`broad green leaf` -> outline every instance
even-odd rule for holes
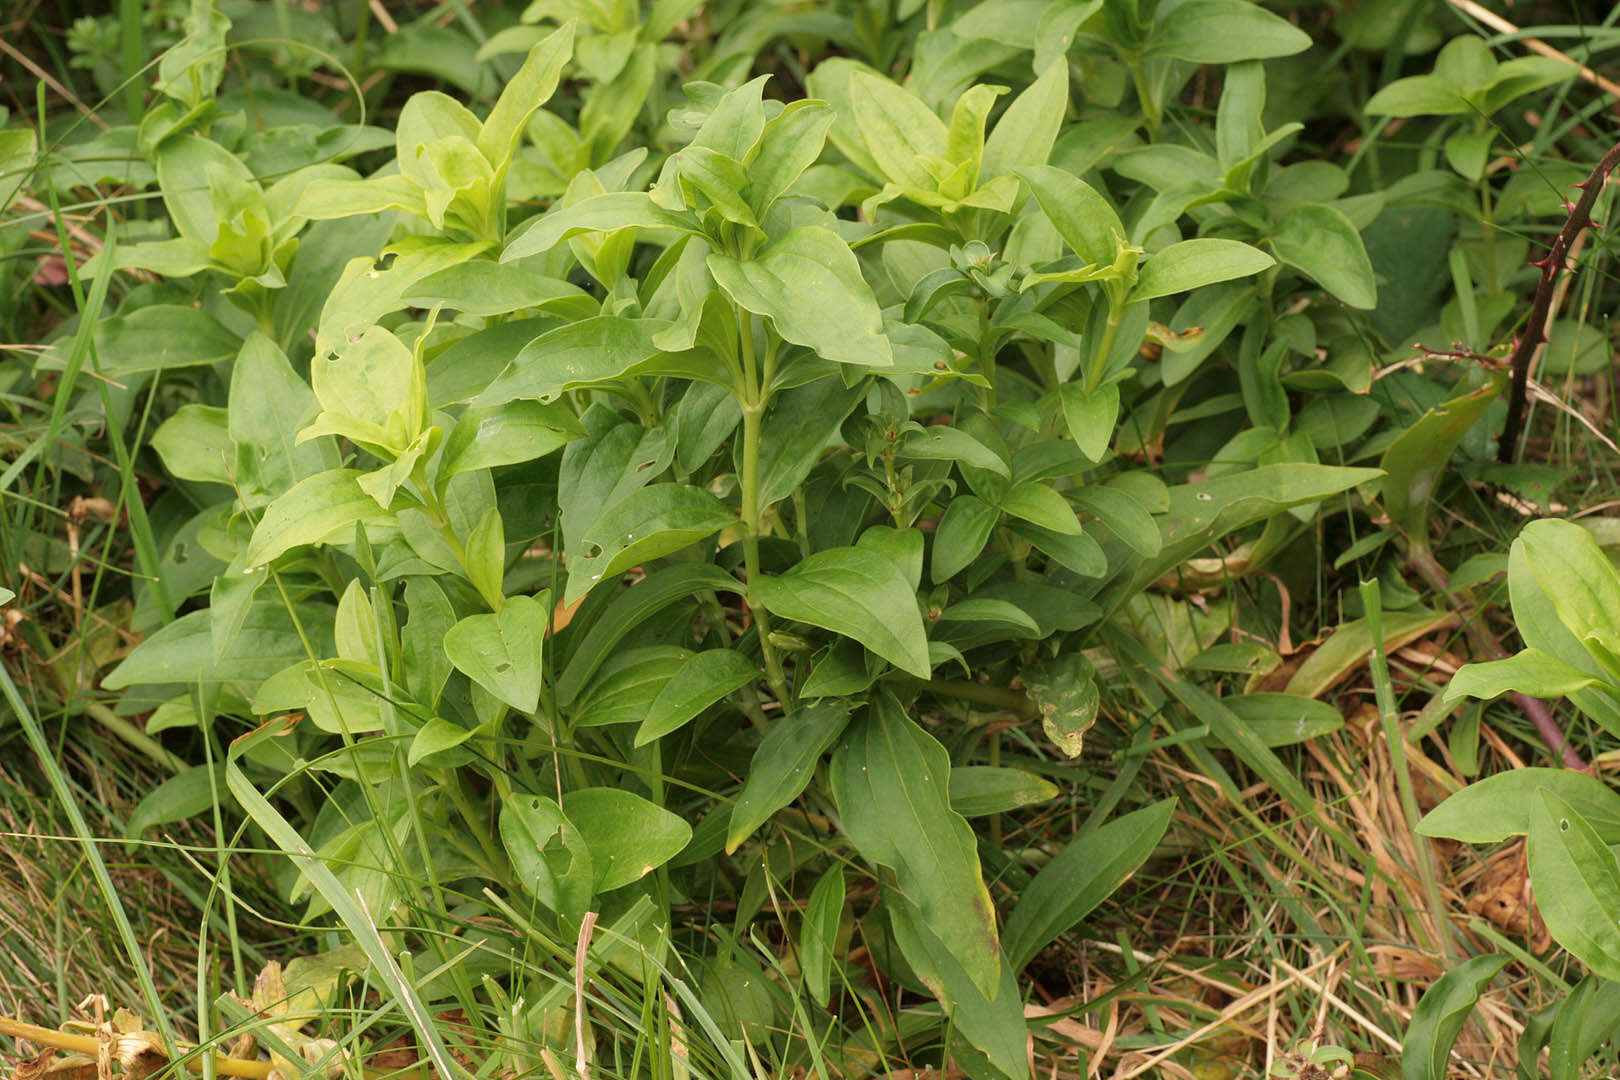
[[[1525,544],[1516,540],[1509,550],[1509,587],[1515,625],[1526,645],[1541,651],[1606,682],[1613,682],[1613,675],[1563,623],[1556,606],[1537,580],[1538,567],[1532,565]],[[1612,733],[1620,733],[1620,700],[1609,687],[1577,690],[1568,697],[1580,710]]]
[[[498,507],[489,506],[464,542],[465,555],[463,566],[467,576],[491,610],[499,611],[503,605],[503,583],[505,571],[505,535],[503,522]]]
[[[1013,521],[1008,523],[1014,533],[1032,545],[1055,563],[1084,577],[1101,578],[1107,573],[1108,566],[1107,557],[1098,541],[1086,534],[1070,534],[1053,532],[1021,521]]]
[[[1620,682],[1620,601],[1620,575],[1589,532],[1573,522],[1550,519],[1528,523],[1514,544],[1521,549],[1537,585],[1550,602],[1560,622],[1611,675],[1611,681]]]
[[[355,180],[331,178],[317,179],[302,191],[294,211],[297,217],[319,221],[403,211],[424,219],[429,215],[422,188],[406,177],[398,173]]]
[[[1407,1031],[1402,1052],[1402,1080],[1443,1080],[1451,1074],[1450,1063],[1451,1050],[1466,1021],[1485,989],[1511,958],[1503,955],[1489,955],[1472,958],[1446,973],[1426,990],[1413,1012]]]
[[[491,112],[481,125],[477,134],[477,147],[492,167],[499,170],[511,160],[529,117],[552,96],[573,48],[575,25],[569,21],[534,45],[517,73],[507,83]]]
[[[844,420],[866,398],[867,388],[862,382],[848,387],[838,378],[823,378],[774,394],[761,421],[762,431],[771,435],[761,440],[759,474],[759,504],[762,509],[790,496],[804,482],[830,445],[841,440],[840,430]]]
[[[443,646],[444,636],[456,621],[455,613],[439,582],[431,576],[414,575],[406,579],[404,594],[407,620],[401,631],[404,682],[413,697],[430,708],[435,708],[452,668]]]
[[[672,230],[702,236],[696,217],[688,211],[672,211],[658,205],[645,192],[609,192],[585,199],[570,206],[556,208],[546,215],[533,219],[513,233],[501,255],[502,263],[549,251],[564,240],[585,232],[610,232],[629,227]]]
[[[848,727],[832,757],[830,777],[842,827],[862,856],[893,871],[899,889],[986,999],[996,994],[1001,984],[1000,948],[993,909],[982,876],[972,829],[949,805],[950,761],[945,749],[911,719],[891,692],[880,690],[862,718]]]
[[[135,685],[235,682],[256,684],[306,657],[305,646],[280,599],[250,604],[230,648],[217,657],[213,646],[210,611],[193,611],[166,625],[142,641],[100,682],[104,689],[119,690]],[[332,608],[305,607],[298,610],[299,619],[312,636],[311,647],[319,653],[331,650]]]
[[[1005,954],[1014,971],[1021,971],[1045,946],[1070,929],[1108,897],[1148,858],[1169,826],[1177,802],[1172,797],[1108,822],[1093,832],[1079,834],[1028,883],[1007,920],[1001,936]]]
[[[959,198],[976,186],[984,147],[985,123],[997,97],[1004,92],[1004,88],[981,84],[970,88],[959,97],[953,107],[947,133],[945,157],[948,164],[955,167],[941,186],[941,193],[951,198]]]
[[[916,432],[909,436],[900,448],[899,457],[909,459],[959,461],[977,468],[993,471],[1009,479],[1011,475],[1007,462],[998,454],[961,429],[947,425],[934,425],[921,432]]]
[[[685,664],[687,653],[674,645],[650,645],[616,653],[604,663],[586,690],[573,705],[575,726],[590,727],[639,722],[646,717],[653,702]]]
[[[769,209],[820,156],[829,130],[835,118],[834,110],[824,102],[801,100],[789,104],[766,125],[753,157],[747,164],[748,185],[747,196],[754,216],[761,221]]]
[[[1118,246],[1128,234],[1118,215],[1105,197],[1076,177],[1056,167],[1038,165],[1014,170],[1031,188],[1044,212],[1066,244],[1088,264],[1105,266],[1113,263]]]
[[[437,716],[431,718],[413,735],[407,755],[407,764],[413,768],[425,760],[431,765],[453,766],[465,764],[471,760],[471,755],[465,752],[458,756],[448,754],[473,736],[475,731]],[[436,761],[429,760],[440,754],[446,755]]]
[[[1553,792],[1594,829],[1606,844],[1620,844],[1620,795],[1598,778],[1576,771],[1536,767],[1526,767],[1503,772],[1475,782],[1455,793],[1423,817],[1416,830],[1421,835],[1476,844],[1491,844],[1529,832],[1532,812],[1541,791]]]
[[[754,754],[741,790],[731,810],[726,838],[726,853],[733,852],[776,812],[791,803],[807,786],[821,757],[843,732],[849,721],[849,703],[828,701],[813,703],[777,720],[766,734]]]
[[[610,579],[635,565],[675,552],[738,521],[735,515],[724,503],[702,488],[680,484],[655,484],[635,491],[612,503],[583,531],[580,544],[569,550],[569,574],[564,604],[573,604],[604,578]]]
[[[1378,303],[1377,287],[1371,263],[1356,228],[1340,210],[1332,206],[1305,203],[1294,206],[1284,214],[1271,234],[1270,243],[1280,261],[1302,272],[1350,307],[1373,309]]]
[[[1020,167],[1045,165],[1060,131],[1069,100],[1068,63],[1065,59],[1050,63],[1038,79],[1015,98],[998,120],[995,128],[985,142],[978,174],[982,181],[1007,174]]]
[[[600,305],[579,287],[557,278],[546,276],[520,266],[510,266],[483,259],[474,259],[427,275],[405,290],[402,299],[412,306],[428,308],[438,303],[472,316],[504,315],[522,309],[533,308],[578,318],[587,318],[597,313]]]
[[[1448,80],[1434,75],[1421,75],[1396,80],[1383,87],[1364,104],[1363,111],[1370,116],[1388,115],[1396,117],[1458,115],[1473,111],[1460,88]]]
[[[542,651],[549,615],[547,592],[537,596],[508,596],[498,613],[465,616],[446,632],[442,646],[451,663],[500,700],[523,713],[533,713],[538,705],[542,675]]]
[[[1168,11],[1158,19],[1147,49],[1149,54],[1170,57],[1195,63],[1227,63],[1292,55],[1310,48],[1311,39],[1308,34],[1251,0],[1190,0]]]
[[[832,230],[819,226],[804,226],[778,239],[753,259],[741,260],[717,253],[708,255],[708,265],[719,285],[741,308],[770,319],[782,339],[811,348],[827,360],[865,366],[888,366],[894,363],[889,343],[883,332],[882,314],[848,244]]]
[[[1379,470],[1316,465],[1278,464],[1171,488],[1171,508],[1157,520],[1164,547],[1138,571],[1137,581],[1151,581],[1204,550],[1217,539],[1254,522],[1265,520],[1294,506],[1318,501],[1383,475]]]
[[[643,429],[641,425],[622,420],[604,407],[594,407],[583,416],[588,435],[572,442],[564,450],[559,474],[558,503],[562,518],[563,550],[571,555],[586,555],[586,533],[614,504],[646,485],[666,468],[674,452],[663,427]]]
[[[466,410],[446,438],[441,458],[439,477],[441,482],[460,472],[515,464],[544,456],[586,433],[574,413],[563,404],[523,400],[516,400],[489,407],[474,407]]]
[[[1190,291],[1208,285],[1254,275],[1276,264],[1274,259],[1258,249],[1238,241],[1218,239],[1193,239],[1174,244],[1155,253],[1142,265],[1136,283],[1129,296],[1129,303]]]
[[[1016,628],[1032,638],[1042,637],[1039,624],[1026,612],[1009,601],[985,597],[971,597],[944,608],[938,617],[937,622],[944,625],[955,623],[982,623],[999,624]]]
[[[838,930],[846,898],[845,883],[842,866],[835,862],[822,874],[813,889],[804,910],[799,941],[799,960],[805,986],[813,1001],[825,1008],[830,1000],[831,973],[836,960]]]
[[[768,611],[780,617],[806,623],[853,638],[908,673],[926,679],[930,671],[926,635],[914,593],[894,563],[883,556],[860,548],[843,547],[816,552],[782,575],[762,578],[753,586]]]
[[[681,727],[727,695],[757,680],[761,672],[741,654],[727,649],[712,649],[693,654],[657,695],[636,733],[635,746],[641,746]]]
[[[230,484],[236,449],[228,430],[228,409],[192,403],[181,407],[152,434],[151,445],[159,454],[168,472],[179,479]]]
[[[936,179],[923,163],[924,158],[943,160],[946,155],[947,127],[924,102],[887,78],[864,71],[856,71],[849,79],[850,100],[853,116],[867,150],[886,178],[896,184],[928,190],[935,188]]]
[[[1093,461],[1101,461],[1113,439],[1119,412],[1119,383],[1110,383],[1088,393],[1081,382],[1068,382],[1059,387],[1059,397],[1065,421],[1071,436],[1082,453]]]
[[[306,478],[274,500],[267,508],[254,529],[245,554],[248,568],[263,566],[293,548],[324,542],[340,532],[345,534],[357,522],[384,516],[375,499],[360,487],[358,470],[332,469]]]
[[[420,280],[446,268],[479,256],[489,247],[484,243],[459,243],[435,237],[412,236],[385,248],[382,258],[393,257],[382,269],[374,255],[349,260],[321,309],[315,344],[315,356],[327,356],[368,331],[384,316],[407,306],[403,296]]]
[[[556,327],[532,341],[515,356],[510,364],[473,403],[483,408],[523,398],[551,402],[567,389],[609,383],[656,356],[662,351],[652,340],[667,324],[661,320],[604,315]]]
[[[412,352],[394,334],[380,326],[373,326],[337,354],[315,357],[311,362],[311,382],[323,411],[310,427],[321,434],[333,431],[360,442],[401,450],[417,432],[408,425],[421,422],[420,407],[425,405],[425,375]],[[397,413],[400,427],[392,427]]]
[[[1436,486],[1448,470],[1454,452],[1466,434],[1481,418],[1503,389],[1504,381],[1498,377],[1477,390],[1457,396],[1425,413],[1388,446],[1379,464],[1387,473],[1381,484],[1381,501],[1388,518],[1415,542],[1428,545],[1427,525],[1431,500]]]
[[[1094,516],[1136,553],[1150,559],[1161,554],[1166,538],[1161,536],[1161,527],[1134,496],[1126,491],[1101,485],[1090,485],[1070,491],[1070,498],[1081,510]]]
[[[1531,803],[1528,842],[1529,870],[1540,910],[1552,937],[1601,979],[1620,979],[1620,863],[1594,827],[1571,805],[1550,790],[1542,790]]]
[[[213,365],[236,356],[243,341],[203,309],[181,304],[145,304],[123,314],[102,319],[94,325],[92,333],[101,375],[114,380],[165,369]],[[57,370],[65,364],[65,346],[59,343],[38,360],[40,370]]]
[[[295,373],[284,352],[262,334],[254,333],[245,340],[231,370],[227,427],[235,447],[233,463],[234,481],[250,505],[257,505],[257,499],[279,494],[299,481],[340,464],[334,440],[320,439],[297,444],[296,433],[320,407],[309,385]]]
[[[965,818],[978,817],[1007,812],[1028,805],[1051,800],[1059,795],[1060,789],[1048,780],[1022,769],[990,766],[958,766],[952,768],[949,783],[949,796],[952,809]]]
[[[592,898],[596,876],[592,852],[583,835],[555,800],[542,795],[511,791],[501,799],[498,825],[502,844],[520,883],[542,904],[572,920],[583,916]]]
[[[618,788],[592,787],[563,794],[562,809],[581,831],[592,855],[596,893],[607,892],[633,883],[671,859],[691,840],[692,830],[683,819],[632,792]]]
[[[1452,678],[1445,691],[1445,700],[1449,702],[1464,697],[1490,699],[1508,692],[1519,692],[1533,697],[1550,698],[1561,697],[1601,683],[1586,672],[1567,664],[1553,656],[1535,649],[1526,649],[1504,660],[1465,664]]]
[[[964,494],[952,499],[940,521],[934,536],[930,568],[931,579],[937,584],[943,583],[974,561],[983,551],[1000,516],[1000,509],[974,495]]]
[[[1045,529],[1062,534],[1077,535],[1082,531],[1073,507],[1054,489],[1042,483],[1027,480],[1012,485],[1001,497],[999,507],[1005,513]]]
[[[913,528],[899,529],[888,525],[878,524],[866,528],[857,540],[857,547],[876,552],[886,557],[898,567],[913,590],[919,588],[922,574],[924,541],[922,532]]]

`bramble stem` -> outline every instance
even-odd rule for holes
[[[1570,208],[1566,223],[1552,243],[1543,259],[1532,264],[1540,267],[1541,273],[1534,295],[1531,312],[1523,333],[1516,341],[1510,360],[1512,380],[1506,418],[1499,442],[1498,461],[1509,464],[1517,457],[1517,446],[1523,431],[1527,401],[1527,386],[1531,364],[1537,352],[1547,341],[1546,328],[1558,279],[1565,269],[1565,259],[1577,236],[1591,224],[1590,214],[1611,172],[1620,162],[1620,144],[1616,144],[1600,161],[1586,180],[1580,186],[1582,195]]]

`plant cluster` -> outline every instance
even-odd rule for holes
[[[342,8],[193,0],[185,10],[78,20],[67,45],[107,99],[94,124],[44,108],[0,118],[0,252],[34,284],[0,307],[12,327],[40,326],[44,238],[62,259],[49,327],[3,374],[18,433],[4,471],[6,583],[31,700],[5,682],[31,748],[50,758],[40,711],[87,717],[171,773],[131,814],[129,836],[211,815],[221,864],[203,910],[238,919],[228,853],[260,849],[298,925],[330,932],[319,954],[249,981],[236,943],[201,942],[198,1030],[252,1031],[281,1075],[350,1068],[372,1024],[401,1026],[437,1074],[707,1076],[874,1074],[903,1059],[990,1080],[1100,1067],[1036,1001],[1069,993],[1060,971],[1085,920],[1138,869],[1199,836],[1140,772],[1148,753],[1173,747],[1254,836],[1287,819],[1354,847],[1305,785],[1298,746],[1346,728],[1324,695],[1364,666],[1407,826],[1421,813],[1406,756],[1467,697],[1516,692],[1554,751],[1583,765],[1563,722],[1531,699],[1566,696],[1600,732],[1620,736],[1620,586],[1598,530],[1551,520],[1525,526],[1506,558],[1453,510],[1489,483],[1523,505],[1607,475],[1516,463],[1532,347],[1510,349],[1535,283],[1541,335],[1575,234],[1559,185],[1584,174],[1594,106],[1528,133],[1510,107],[1550,93],[1584,104],[1574,65],[1457,35],[1399,79],[1404,38],[1442,45],[1420,3],[1277,13],[1249,0],[1006,0],[774,5],[559,0],[382,30]],[[1549,1042],[1569,1077],[1620,1025],[1608,979],[1620,979],[1620,796],[1581,771],[1517,769],[1468,785],[1423,820],[1422,835],[1493,844],[1523,834],[1546,929],[1589,973],[1519,1041],[1521,1069]],[[1403,1075],[1441,1080],[1473,1003],[1514,956],[1457,952],[1427,849],[1417,849],[1436,956],[1455,962],[1411,1013]],[[1476,658],[1441,692],[1425,674],[1401,684],[1431,702],[1403,729],[1389,653],[1459,621]],[[1553,326],[1536,378],[1589,376],[1610,364],[1607,337],[1573,318]],[[1394,1067],[1320,1041],[1275,1055],[1272,1075],[1351,1077]],[[1316,66],[1382,51],[1391,62],[1360,102],[1303,90]],[[1289,597],[1310,591],[1330,644],[1291,660]],[[1483,619],[1504,568],[1524,651],[1509,659]],[[1477,764],[1478,707],[1451,721],[1449,751]],[[1527,266],[1534,230],[1568,221],[1549,271]],[[178,1054],[148,975],[153,1047]],[[1328,124],[1357,129],[1351,160],[1323,145]],[[1575,278],[1582,311],[1599,308],[1597,273]],[[143,77],[128,62],[142,44],[167,46]],[[65,629],[47,614],[66,595],[83,616]],[[337,110],[296,96],[299,81],[329,89]],[[306,1021],[354,1008],[361,1016],[310,1034]],[[64,540],[46,515],[78,494]],[[1357,848],[1367,881],[1394,872]],[[101,551],[86,599],[81,551]]]

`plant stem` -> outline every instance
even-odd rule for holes
[[[1025,695],[1009,689],[993,685],[962,680],[929,679],[923,687],[934,694],[956,699],[995,707],[1018,715],[1025,718],[1031,718],[1038,714],[1038,707]]]
[[[1546,329],[1557,279],[1564,270],[1566,256],[1577,235],[1590,224],[1590,214],[1606,183],[1609,174],[1620,162],[1620,144],[1616,144],[1604,156],[1586,180],[1581,185],[1581,197],[1571,208],[1565,224],[1543,258],[1534,264],[1542,271],[1533,298],[1532,309],[1522,335],[1517,340],[1510,359],[1512,381],[1507,413],[1499,443],[1498,460],[1507,464],[1515,459],[1524,421],[1529,373],[1534,357],[1546,340]]]
[[[770,619],[756,588],[761,575],[758,541],[761,529],[761,509],[759,503],[759,457],[762,417],[769,394],[769,370],[761,378],[756,369],[751,319],[739,310],[739,338],[744,384],[742,388],[743,447],[741,487],[744,553],[747,579],[745,599],[757,629],[768,682],[773,694],[786,710],[792,707],[791,697],[778,654],[770,639]]]
[[[1096,392],[1106,374],[1108,362],[1123,316],[1123,308],[1115,303],[1110,296],[1110,311],[1097,350],[1093,354],[1086,376],[1086,393]]]

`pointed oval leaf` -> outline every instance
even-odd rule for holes
[[[1378,302],[1376,281],[1370,259],[1355,226],[1335,207],[1317,204],[1300,204],[1287,211],[1275,226],[1270,242],[1280,261],[1299,270],[1349,306],[1364,309],[1375,308]]]
[[[462,619],[445,634],[444,651],[453,665],[502,701],[522,712],[532,713],[538,706],[542,672],[542,650],[549,612],[546,592],[538,595],[508,597],[498,613],[468,616]]]
[[[778,720],[767,733],[754,753],[745,781],[731,812],[726,840],[726,852],[731,853],[774,814],[797,798],[810,781],[817,761],[845,730],[849,719],[849,705],[844,702],[814,702]]]
[[[1019,971],[1056,937],[1073,927],[1125,881],[1150,855],[1168,827],[1177,801],[1172,797],[1107,823],[1094,831],[1077,836],[1031,880],[1024,889],[1002,932],[1002,940],[1007,959],[1015,972]]]
[[[616,788],[594,787],[563,794],[562,809],[581,831],[592,854],[596,892],[606,892],[631,884],[677,855],[691,840],[692,830],[683,819],[632,792]]]
[[[923,920],[986,998],[995,995],[1001,983],[1001,950],[989,893],[983,881],[974,834],[963,817],[951,808],[949,796],[950,760],[944,748],[910,718],[892,694],[881,689],[863,717],[848,728],[833,755],[829,774],[843,829],[864,858],[893,870],[899,891],[919,910]]]
[[[1275,265],[1275,259],[1260,250],[1242,242],[1215,238],[1202,238],[1173,244],[1153,254],[1143,265],[1129,299],[1133,302],[1186,292],[1208,285],[1254,275]]]
[[[888,339],[884,336],[882,313],[849,245],[832,230],[819,226],[804,226],[781,237],[752,259],[741,260],[717,253],[708,256],[708,265],[718,284],[741,308],[770,319],[782,339],[811,348],[827,360],[863,366],[891,366],[894,360]]]
[[[1454,794],[1422,818],[1416,830],[1421,835],[1478,844],[1497,843],[1514,835],[1528,834],[1533,807],[1541,791],[1550,791],[1570,806],[1609,844],[1620,844],[1620,795],[1599,779],[1576,771],[1526,766],[1477,781]]]
[[[872,551],[847,546],[816,552],[779,577],[763,577],[754,587],[767,610],[780,617],[813,625],[854,639],[903,670],[923,679],[930,673],[926,634],[913,590],[892,561]]]
[[[726,649],[713,649],[694,654],[657,694],[636,734],[635,745],[640,746],[681,727],[727,695],[758,679],[761,671],[742,654]]]

